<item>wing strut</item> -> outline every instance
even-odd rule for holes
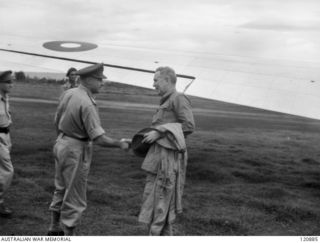
[[[83,60],[68,58],[55,56],[49,55],[40,54],[28,52],[19,51],[7,49],[4,49],[0,48],[0,52],[1,51],[16,53],[27,55],[49,58],[53,59],[57,59],[67,61],[77,62],[89,64],[95,64],[98,62],[95,62]],[[154,71],[145,69],[136,68],[124,66],[108,64],[103,64],[104,66],[114,68],[124,69],[128,70],[135,71],[150,73],[154,73]],[[177,77],[189,79],[195,79],[195,77],[187,75],[179,74],[177,74]]]
[[[186,86],[183,91],[184,94],[189,87],[190,87],[193,82],[194,82],[195,78],[191,80]]]

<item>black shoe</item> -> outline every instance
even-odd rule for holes
[[[0,203],[0,217],[7,217],[7,218],[11,217],[11,216],[13,213],[13,211],[7,207],[2,203],[1,205]]]
[[[64,231],[60,230],[61,231],[53,231],[49,230],[47,234],[49,236],[64,236]]]

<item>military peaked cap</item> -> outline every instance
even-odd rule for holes
[[[8,70],[6,71],[0,72],[0,83],[6,82],[7,81],[12,80],[12,71]]]
[[[95,64],[84,68],[77,71],[77,72],[75,73],[81,77],[92,77],[100,79],[105,79],[106,77],[103,73],[104,67],[102,63],[98,64]]]

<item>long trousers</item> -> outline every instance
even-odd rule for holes
[[[12,164],[10,155],[11,145],[11,141],[9,133],[7,134],[4,133],[0,133],[0,204],[4,202],[4,196],[11,184],[14,172],[14,169]]]
[[[157,236],[162,235],[172,235],[172,223],[175,217],[175,188],[176,176],[174,175],[167,179],[167,180],[164,186],[161,176],[154,174],[148,173],[146,178],[146,182],[143,197],[143,201],[141,209],[139,216],[139,221],[145,223],[149,224],[149,235],[153,235]]]
[[[60,214],[60,222],[64,225],[70,227],[76,227],[80,222],[81,216],[87,205],[86,193],[87,187],[87,180],[90,168],[92,156],[92,144],[89,142],[84,142],[76,139],[61,135],[60,134],[54,147],[55,167],[55,177],[54,181],[55,185],[55,189],[49,210],[59,212]]]

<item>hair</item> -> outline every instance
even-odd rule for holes
[[[172,84],[176,84],[177,79],[175,71],[170,67],[166,66],[164,67],[159,67],[154,71],[156,72],[160,72],[160,75],[164,75],[165,77],[169,77],[170,80]]]
[[[77,69],[73,67],[69,68],[66,74],[67,78],[70,74],[72,73],[70,72],[77,71]]]

